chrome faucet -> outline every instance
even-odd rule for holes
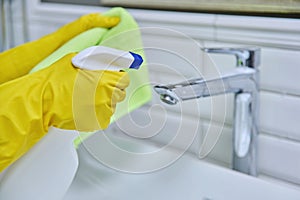
[[[168,104],[174,105],[178,103],[178,102],[202,97],[206,97],[228,93],[234,93],[234,110],[233,139],[233,153],[232,168],[243,173],[248,174],[253,176],[257,176],[257,157],[256,153],[257,147],[258,121],[259,101],[258,97],[259,87],[259,71],[258,67],[260,64],[260,48],[206,48],[202,50],[208,53],[212,53],[231,54],[236,56],[237,63],[236,64],[237,67],[231,72],[220,77],[207,80],[200,78],[191,79],[187,81],[168,85],[158,85],[154,86],[154,90],[159,94],[162,101]]]

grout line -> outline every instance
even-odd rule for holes
[[[213,41],[218,41],[218,25],[217,27],[218,15],[216,14],[214,15],[213,24]]]
[[[296,143],[300,143],[300,140],[296,138],[290,138],[283,136],[278,135],[276,134],[277,135],[270,133],[269,133],[265,131],[261,130],[259,134],[262,135],[275,138],[280,140],[284,140],[288,142]]]
[[[258,177],[259,179],[274,183],[278,184],[284,187],[287,187],[298,190],[300,189],[300,184],[298,183],[293,182],[279,177],[275,177],[269,174],[263,173],[259,174]]]
[[[279,95],[289,96],[291,97],[300,98],[300,94],[298,94],[287,92],[282,92],[270,89],[261,89],[260,92],[265,92],[274,94]]]

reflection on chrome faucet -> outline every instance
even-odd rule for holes
[[[235,93],[235,105],[233,131],[233,159],[232,163],[233,169],[250,175],[257,176],[257,157],[256,153],[257,145],[258,123],[258,109],[259,103],[258,99],[259,85],[259,72],[258,67],[260,63],[260,48],[208,48],[202,50],[208,53],[213,53],[232,54],[236,56],[237,60],[237,68],[230,73],[221,76],[221,77],[205,80],[201,78],[191,79],[187,81],[168,85],[158,85],[154,86],[155,91],[160,95],[160,99],[167,104],[174,105],[181,101],[218,95],[228,93]]]

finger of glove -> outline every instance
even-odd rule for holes
[[[117,103],[122,101],[125,99],[126,93],[124,89],[121,89],[112,85],[108,84],[102,85],[104,84],[98,84],[97,88],[95,92],[95,103],[100,105],[101,104],[105,104],[114,109]]]
[[[123,71],[119,72],[106,70],[102,71],[103,70],[100,70],[95,72],[100,73],[101,73],[99,81],[99,84],[105,84],[110,86],[115,87],[121,90],[123,90],[128,87],[130,83],[130,79],[128,73]]]
[[[126,94],[125,90],[122,90],[118,88],[111,88],[112,92],[111,101],[111,105],[115,105],[120,102],[124,100],[126,96]]]
[[[86,27],[83,29],[87,30],[91,28],[97,27],[110,28],[115,26],[119,23],[120,19],[119,17],[114,17],[104,16],[98,13],[90,13],[92,14],[85,15],[79,18],[79,23]]]

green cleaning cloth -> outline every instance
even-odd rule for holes
[[[111,119],[111,123],[112,123],[121,117],[138,108],[151,100],[152,96],[152,91],[149,82],[148,72],[142,44],[141,35],[138,25],[130,14],[124,8],[114,8],[102,14],[108,16],[116,16],[120,17],[120,21],[118,25],[110,29],[100,28],[93,28],[78,35],[70,40],[33,68],[30,73],[40,70],[49,66],[67,54],[73,52],[78,52],[90,46],[101,45],[122,50],[134,52],[142,56],[144,60],[144,62],[139,70],[128,70],[130,78],[130,84],[126,91],[126,99],[117,105],[115,113]],[[80,136],[76,139],[74,143],[76,147],[85,139],[95,132],[80,132]]]

